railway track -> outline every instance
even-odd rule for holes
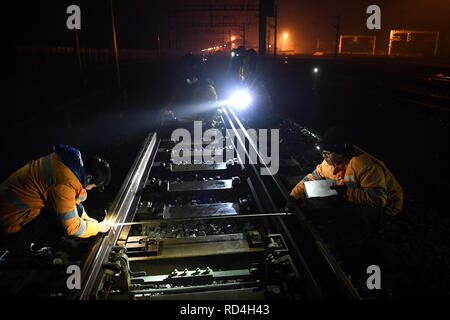
[[[400,81],[394,81],[391,79],[384,79],[383,81],[379,81],[364,77],[341,77],[356,86],[361,86],[365,90],[372,92],[383,92],[391,97],[395,100],[405,102],[423,108],[424,110],[429,109],[433,111],[439,111],[448,116],[448,112],[450,111],[450,97],[448,96],[449,88],[449,80],[445,77],[439,77],[435,75],[433,76],[423,77],[417,77],[411,81],[408,87],[396,84]]]
[[[360,299],[359,295],[330,252],[298,208],[287,214],[282,210],[288,194],[285,180],[275,173],[261,175],[262,170],[270,171],[270,158],[260,152],[253,131],[246,128],[231,108],[225,107],[218,110],[214,121],[208,121],[208,129],[223,137],[224,144],[211,146],[210,141],[171,141],[173,131],[183,127],[183,133],[195,136],[198,132],[192,122],[167,122],[156,132],[150,133],[145,140],[122,186],[108,211],[107,219],[114,225],[110,232],[102,238],[97,238],[82,266],[81,289],[73,293],[72,299],[141,299],[160,300],[183,299],[325,299],[329,298]],[[293,161],[280,157],[280,171],[294,172],[298,169]],[[205,160],[205,149],[215,161]],[[179,161],[179,155],[192,161]],[[266,142],[270,143],[277,136],[270,136]]]

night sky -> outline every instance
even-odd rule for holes
[[[80,41],[82,47],[108,47],[108,40],[107,35],[111,27],[111,19],[109,15],[109,0],[58,0],[60,1],[20,1],[16,2],[15,39],[17,44],[52,45],[69,46],[73,45],[73,32],[66,28],[66,21],[69,16],[65,11],[68,6],[74,4],[81,8],[81,20]],[[127,1],[114,1],[116,17],[116,25],[120,47],[132,49],[151,49],[157,46],[157,35],[159,16],[159,7],[163,1],[147,1],[129,0]]]
[[[332,44],[335,38],[336,15],[341,15],[341,34],[377,35],[377,51],[387,50],[389,30],[406,28],[419,30],[440,31],[439,53],[443,55],[450,55],[450,18],[450,6],[448,0],[418,0],[414,1],[402,0],[391,1],[383,0],[372,1],[350,0],[335,1],[325,0],[305,0],[301,1],[283,0],[275,0],[278,7],[278,31],[279,38],[285,32],[289,32],[289,46],[297,53],[309,53],[315,48],[317,39]],[[48,1],[16,1],[15,38],[17,44],[73,45],[73,34],[64,26],[68,16],[65,12],[68,5],[75,4],[80,6],[82,13],[82,29],[80,33],[81,45],[85,47],[108,47],[108,40],[105,34],[110,26],[110,19],[108,12],[109,0],[68,0]],[[132,49],[153,49],[157,47],[157,35],[161,34],[161,45],[165,46],[167,35],[167,9],[179,6],[180,1],[149,1],[135,0],[119,1],[115,0],[115,6],[119,48]],[[377,4],[381,10],[381,30],[367,30],[366,21],[369,16],[365,11],[370,4]],[[204,3],[223,4],[231,1],[203,1]],[[183,1],[183,4],[190,3],[198,4],[202,1]],[[233,1],[239,4],[244,1]]]

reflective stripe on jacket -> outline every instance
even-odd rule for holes
[[[290,194],[297,199],[301,198],[305,199],[304,184],[305,181],[310,181],[326,179],[330,179],[336,181],[338,185],[347,185],[346,201],[373,206],[382,206],[388,214],[395,215],[402,209],[403,203],[403,189],[395,178],[383,162],[375,158],[354,145],[359,154],[352,157],[348,162],[336,167],[327,164],[325,160],[317,166],[315,170],[304,177],[293,189]]]
[[[57,214],[67,234],[78,237],[89,237],[97,234],[99,229],[98,223],[86,221],[80,218],[75,206],[86,199],[87,193],[74,173],[64,164],[56,153],[51,154],[30,162],[12,174],[2,183],[0,191],[0,225],[3,232],[10,233],[16,232],[36,217],[44,206]]]

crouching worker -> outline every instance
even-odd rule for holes
[[[38,249],[54,244],[59,238],[65,235],[76,237],[85,238],[108,232],[111,226],[106,221],[100,222],[88,216],[80,203],[86,200],[88,190],[96,188],[102,189],[110,182],[111,174],[109,163],[99,157],[89,157],[82,159],[80,151],[70,146],[60,144],[53,147],[54,152],[48,155],[32,161],[12,174],[1,184],[0,195],[0,247],[7,249],[13,254],[29,254],[38,253]]]
[[[315,170],[304,177],[291,191],[287,205],[288,209],[300,204],[314,219],[315,211],[308,203],[315,199],[306,199],[304,182],[308,181],[323,180],[333,180],[336,185],[329,187],[337,191],[338,196],[327,198],[316,198],[326,202],[331,208],[326,210],[317,210],[333,215],[332,219],[336,219],[340,235],[346,237],[344,241],[352,243],[362,243],[378,230],[386,219],[396,215],[402,210],[403,202],[403,191],[401,186],[383,162],[375,158],[358,147],[350,143],[350,139],[343,128],[334,127],[327,130],[321,142],[317,147],[324,159],[322,163],[317,166]]]

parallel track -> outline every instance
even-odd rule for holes
[[[241,147],[245,152],[245,156],[250,157],[249,152],[256,152],[258,157],[258,164],[246,164],[244,159],[239,159],[238,164],[245,173],[243,183],[252,195],[262,223],[268,232],[280,234],[285,241],[293,263],[292,268],[301,280],[297,291],[293,296],[310,299],[337,298],[354,299],[360,299],[359,295],[317,234],[306,220],[302,212],[297,208],[294,216],[282,216],[270,214],[282,211],[288,193],[277,176],[270,175],[262,177],[258,171],[261,167],[267,167],[262,158],[257,152],[256,147],[242,123],[232,109],[225,107],[220,111],[220,119],[222,123],[222,129],[231,129],[236,135],[237,141],[232,140],[233,148],[237,151]],[[157,156],[163,141],[167,141],[167,128],[163,128],[158,132],[149,134],[112,205],[109,209],[107,219],[116,225],[107,235],[95,242],[82,268],[82,289],[72,298],[85,300],[95,298],[104,277],[105,266],[111,249],[119,245],[124,246],[131,235],[130,230],[136,223],[136,213],[146,195],[146,187],[149,183]],[[134,290],[130,291],[134,298],[139,297],[151,296],[153,292],[158,292],[159,299],[163,293],[167,294],[186,293],[190,289],[175,287],[169,290]],[[210,287],[192,289],[192,294],[199,295],[198,291],[225,290],[229,293],[234,290],[239,293],[245,286],[238,286],[227,283]],[[149,264],[153,262],[152,257],[144,257],[136,260],[143,260]],[[258,282],[251,282],[247,285],[253,287]],[[244,132],[244,136],[239,136],[238,129]],[[246,147],[246,140],[251,142]],[[248,217],[242,213],[242,218]],[[263,213],[268,213],[266,218]]]

